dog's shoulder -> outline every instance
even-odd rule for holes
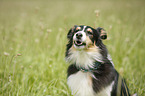
[[[75,65],[76,64],[73,64],[69,65],[67,72],[67,77],[68,77],[73,74],[77,73],[79,71]]]

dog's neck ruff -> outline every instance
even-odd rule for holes
[[[99,53],[97,49],[93,49],[96,51],[88,52],[84,51],[86,50],[82,50],[80,51],[71,49],[69,50],[69,54],[66,58],[66,61],[70,63],[70,64],[74,64],[79,68],[83,67],[82,68],[83,70],[83,68],[87,69],[94,68],[94,64],[95,66],[94,62],[99,62],[103,63],[102,57],[103,58],[101,54]]]
[[[81,67],[77,67],[78,70],[84,72],[92,72],[96,70],[100,67],[102,63],[100,62],[95,62],[93,68],[89,67],[88,69]]]

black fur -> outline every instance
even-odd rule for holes
[[[68,68],[67,74],[68,72],[67,77],[68,77],[73,74],[77,73],[79,71],[75,65],[76,64],[71,64]]]
[[[113,68],[111,64],[109,64],[105,63],[107,64],[102,64],[101,67],[94,72],[93,73],[95,77],[94,79],[93,77],[93,88],[96,93],[103,89],[104,88],[111,84],[112,80],[113,82],[116,75],[116,72],[114,68]],[[97,79],[98,80],[95,79],[96,77]]]

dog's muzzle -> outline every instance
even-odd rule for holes
[[[76,33],[75,33],[73,38],[74,44],[74,45],[76,48],[84,46],[85,48],[86,44],[86,36],[85,32],[80,31]]]

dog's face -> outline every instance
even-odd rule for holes
[[[75,25],[74,27],[69,30],[67,37],[69,41],[67,45],[66,54],[66,61],[71,63],[75,63],[79,68],[80,66],[83,67],[87,68],[90,67],[90,69],[93,65],[93,62],[97,61],[100,62],[104,62],[104,61],[107,57],[107,50],[105,46],[102,42],[102,40],[107,38],[107,34],[105,33],[104,29],[99,27],[96,29],[93,28],[89,26],[85,26],[83,25],[79,26]]]
[[[71,47],[75,48],[77,50],[85,50],[90,48],[93,47],[97,46],[97,44],[96,44],[98,41],[99,40],[108,38],[107,37],[107,36],[104,30],[102,29],[104,28],[99,28],[95,29],[89,26],[83,26],[85,25],[78,26],[76,25],[72,28],[71,28],[67,36],[70,42],[69,42]]]
[[[85,25],[77,26],[77,25],[75,26],[69,30],[67,37],[69,41],[67,45],[66,54],[66,61],[72,63],[76,63],[77,66],[81,66],[87,68],[89,67],[87,66],[93,66],[93,61],[94,63],[96,59],[99,62],[103,62],[104,58],[107,58],[107,49],[106,49],[104,44],[102,43],[102,39],[106,39],[107,38],[107,34],[105,33],[104,29],[99,27],[100,28],[95,29],[89,26],[83,26]]]

